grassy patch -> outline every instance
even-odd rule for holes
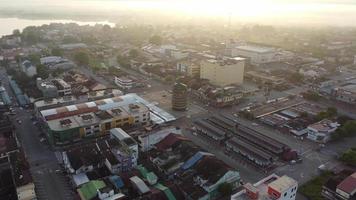
[[[330,172],[324,172],[319,176],[314,178],[306,183],[300,187],[299,188],[299,192],[305,196],[310,200],[321,200],[325,199],[321,196],[322,187],[326,182],[332,175],[332,173]]]

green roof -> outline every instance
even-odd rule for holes
[[[148,173],[148,171],[144,166],[140,165],[137,166],[137,167],[143,177],[146,178]]]
[[[164,192],[166,196],[168,199],[169,200],[176,200],[175,196],[173,194],[169,188],[159,183],[154,186],[154,187]]]
[[[155,174],[154,172],[148,172],[148,171],[144,166],[140,165],[138,165],[137,168],[140,172],[143,178],[147,180],[151,185],[155,184],[157,182],[158,178]]]
[[[78,191],[81,197],[85,199],[85,200],[89,200],[93,198],[97,195],[97,190],[100,189],[104,188],[107,185],[103,182],[105,181],[97,180],[93,180],[83,185]]]
[[[156,176],[154,172],[149,172],[146,177],[147,180],[151,185],[157,183],[158,177]]]

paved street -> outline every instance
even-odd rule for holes
[[[27,110],[14,107],[16,114],[17,115],[12,117],[12,121],[16,128],[16,133],[25,152],[25,154],[30,165],[30,170],[32,174],[36,189],[36,193],[39,200],[69,200],[73,199],[72,191],[66,178],[61,171],[54,153],[50,149],[48,145],[42,144],[39,140],[40,131],[38,129],[31,120],[31,113]],[[0,71],[0,76],[4,86],[15,103],[16,99],[9,86],[8,80],[5,72],[2,68]],[[21,124],[17,122],[17,120],[21,120]]]

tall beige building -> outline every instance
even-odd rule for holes
[[[245,58],[237,57],[233,58],[213,59],[211,59],[202,61],[200,69],[200,78],[209,80],[211,84],[218,86],[222,86],[221,87],[233,84],[242,84],[243,82],[244,71],[245,63]]]

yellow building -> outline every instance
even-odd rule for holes
[[[243,82],[244,71],[245,63],[245,59],[243,58],[237,57],[235,58],[227,58],[216,60],[218,59],[211,59],[202,61],[200,69],[200,78],[209,80],[211,84],[222,87],[225,86],[233,84],[242,84]]]

